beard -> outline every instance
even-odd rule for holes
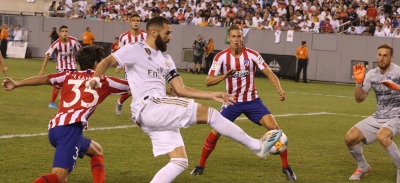
[[[162,41],[161,37],[158,35],[156,38],[155,42],[156,46],[161,52],[165,52],[167,49],[167,42]]]
[[[387,64],[378,62],[378,67],[382,70],[386,70],[390,65],[390,63]]]

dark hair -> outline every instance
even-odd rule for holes
[[[382,48],[387,49],[391,50],[390,51],[390,56],[393,56],[393,51],[394,53],[393,47],[388,44],[383,44],[379,46],[378,49],[378,50]]]
[[[86,27],[86,31],[88,31],[90,28],[91,27]]]
[[[131,20],[133,17],[137,17],[140,18],[140,16],[139,15],[135,13],[136,14],[132,14],[130,17]]]
[[[151,32],[150,28],[154,28],[158,31],[162,31],[160,30],[164,28],[164,24],[166,24],[171,25],[170,21],[167,19],[163,17],[155,17],[151,19],[150,19],[146,25],[146,30],[147,32]]]
[[[235,24],[234,24],[230,26],[228,30],[228,35],[230,35],[230,32],[233,30],[237,30],[242,31],[242,29],[239,25]]]
[[[65,25],[61,25],[63,26],[60,26],[59,31],[60,31],[64,28],[68,29],[69,28]]]
[[[300,44],[305,45],[306,43],[306,41],[302,41],[302,43]]]
[[[96,45],[87,45],[89,46],[85,46],[77,52],[76,57],[76,61],[79,63],[81,71],[82,70],[93,69],[96,61],[99,62],[105,57],[104,48],[100,46]]]
[[[115,37],[115,39],[119,39],[119,37]]]

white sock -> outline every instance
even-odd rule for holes
[[[208,113],[208,124],[212,127],[219,133],[222,135],[230,138],[241,143],[246,146],[254,152],[257,153],[260,151],[261,147],[260,141],[249,136],[239,127],[235,124],[222,116],[218,111],[212,108],[209,108]]]
[[[356,145],[348,148],[350,152],[353,157],[357,162],[358,166],[358,168],[365,169],[368,167],[368,164],[365,159],[363,155],[363,150],[361,145],[359,144]]]
[[[156,174],[153,178],[151,182],[152,183],[169,183],[173,181],[178,175],[188,168],[188,159],[184,158],[171,158],[169,163],[157,172]]]

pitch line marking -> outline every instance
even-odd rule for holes
[[[349,116],[356,117],[365,118],[368,116],[356,115],[342,114],[338,113],[324,112],[318,112],[316,113],[303,113],[283,114],[278,114],[273,116],[276,117],[283,117],[302,116],[307,116],[326,115],[334,115]],[[7,139],[19,137],[29,137],[44,136],[48,134],[47,132],[45,133],[23,134],[18,134],[4,135],[0,136],[0,139]],[[124,125],[122,126],[106,127],[90,128],[86,131],[93,131],[106,130],[121,129],[134,128],[138,126],[136,125]],[[239,117],[241,118],[237,118],[236,120],[249,120],[245,117]]]

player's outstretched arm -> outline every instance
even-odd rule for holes
[[[229,70],[228,72],[223,75],[215,76],[211,74],[208,75],[206,79],[206,86],[211,86],[219,84],[219,83],[229,77],[233,77],[231,76],[237,71],[233,70]]]
[[[26,86],[30,86],[47,85],[51,85],[50,79],[46,76],[34,76],[36,77],[31,77],[17,82],[10,78],[6,77],[2,84],[3,88],[7,91],[10,91],[16,88]]]
[[[45,69],[47,65],[49,58],[49,57],[46,53],[46,55],[43,62],[42,67],[38,75],[41,76],[45,75],[44,74]]]
[[[181,97],[185,97],[199,99],[214,100],[218,102],[225,103],[229,105],[231,105],[235,103],[235,99],[233,95],[222,92],[211,92],[199,90],[193,89],[195,88],[186,87],[183,83],[182,79],[179,75],[170,81],[170,84],[173,88],[177,95]]]
[[[109,55],[109,56],[102,60],[99,65],[98,65],[92,78],[86,82],[86,87],[92,89],[96,89],[101,87],[100,81],[100,77],[104,74],[109,67],[114,67],[118,65],[118,63],[116,59],[111,55]]]
[[[276,89],[279,95],[279,99],[282,101],[286,100],[285,99],[285,93],[281,87],[280,82],[277,76],[271,71],[269,67],[267,67],[262,70],[263,74],[269,78],[269,80],[271,83]]]

